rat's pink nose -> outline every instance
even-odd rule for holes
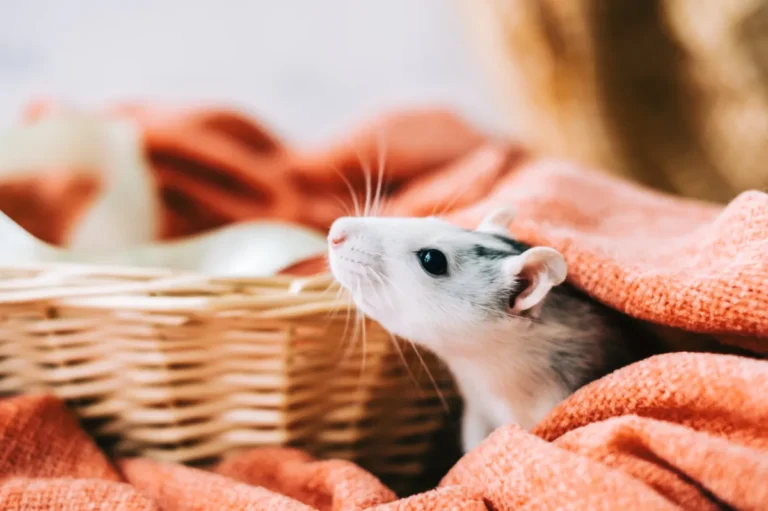
[[[344,243],[344,242],[347,238],[346,234],[344,233],[336,233],[332,235],[329,235],[329,239],[328,237],[330,243],[333,247],[337,247]]]
[[[341,217],[334,221],[328,233],[328,241],[331,248],[338,248],[349,239],[354,236],[356,232],[354,220],[346,217]]]

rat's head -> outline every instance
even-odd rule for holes
[[[554,249],[542,247],[530,248],[510,238],[506,226],[511,219],[511,211],[499,210],[488,216],[476,230],[467,230],[435,218],[397,218],[343,217],[335,221],[329,233],[329,263],[334,276],[351,294],[358,308],[393,333],[436,350],[452,349],[451,343],[467,341],[467,336],[482,338],[488,330],[496,329],[523,315],[535,314],[551,288],[563,282],[566,275],[566,266],[562,255]]]

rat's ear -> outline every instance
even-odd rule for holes
[[[505,272],[508,277],[527,285],[514,298],[514,303],[509,303],[513,313],[518,313],[532,309],[541,303],[551,289],[565,281],[567,273],[567,266],[561,253],[554,249],[546,247],[534,247],[517,256],[509,258],[505,264]]]
[[[483,219],[475,231],[508,236],[510,235],[508,227],[509,223],[515,218],[515,212],[512,208],[503,207],[494,210]]]

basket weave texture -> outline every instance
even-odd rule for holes
[[[283,276],[255,279],[220,279],[163,271],[63,266],[0,268],[0,393],[52,391],[67,400],[96,438],[112,445],[117,454],[146,456],[166,461],[187,462],[216,458],[241,448],[275,445],[299,446],[317,456],[350,459],[381,476],[415,476],[422,473],[435,436],[447,420],[443,398],[450,403],[457,399],[447,371],[432,357],[394,340],[378,325],[368,322],[364,332],[347,313],[351,304],[339,298],[329,276],[303,280]]]

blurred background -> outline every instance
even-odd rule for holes
[[[165,104],[216,100],[256,116],[288,140],[303,144],[327,142],[358,120],[387,109],[412,105],[438,105],[450,108],[486,132],[501,132],[541,154],[567,158],[671,192],[724,203],[743,190],[768,186],[764,162],[768,157],[768,5],[765,0],[667,0],[631,1],[581,0],[564,5],[556,0],[392,0],[372,2],[349,0],[234,0],[222,1],[6,0],[0,6],[0,127],[13,126],[29,99],[43,97],[85,105],[107,105],[114,101],[151,100]]]
[[[431,144],[453,145],[446,137],[475,130],[465,141],[496,134],[533,155],[561,158],[674,194],[725,204],[744,190],[768,188],[768,0],[638,0],[632,1],[580,0],[566,4],[558,0],[391,0],[367,3],[354,0],[213,1],[7,0],[0,4],[0,127],[9,129],[42,112],[28,106],[41,98],[49,105],[73,105],[100,112],[126,102],[152,106],[218,104],[238,113],[226,123],[247,123],[264,137],[287,141],[290,148],[322,149],[345,137],[360,121],[411,108],[440,108],[455,118],[422,117],[418,128],[390,128],[421,144],[415,151],[426,155]],[[32,167],[29,151],[10,163],[6,156],[21,144],[0,144],[0,169]],[[156,111],[137,113],[146,152],[152,152],[152,132],[146,122]],[[5,194],[1,185],[0,202],[5,213],[19,193]],[[180,140],[188,140],[193,121],[185,129],[173,128]],[[244,172],[266,173],[255,163]],[[57,165],[58,161],[37,162],[39,168]],[[121,187],[141,190],[139,181]],[[209,226],[222,225],[223,219],[206,221]],[[194,173],[188,165],[183,171],[185,179]],[[136,199],[134,211],[147,209]],[[441,135],[426,128],[440,125]],[[155,173],[163,166],[150,161]]]
[[[394,106],[430,103],[450,106],[485,128],[497,128],[502,122],[488,97],[488,89],[467,44],[468,37],[455,3],[443,0],[392,0],[373,2],[350,0],[229,0],[221,2],[174,0],[136,0],[128,2],[117,0],[4,0],[0,6],[0,125],[4,128],[17,122],[22,107],[31,99],[41,96],[99,106],[114,101],[151,99],[165,102],[216,101],[243,108],[259,117],[291,141],[319,143],[328,140],[363,117]]]

